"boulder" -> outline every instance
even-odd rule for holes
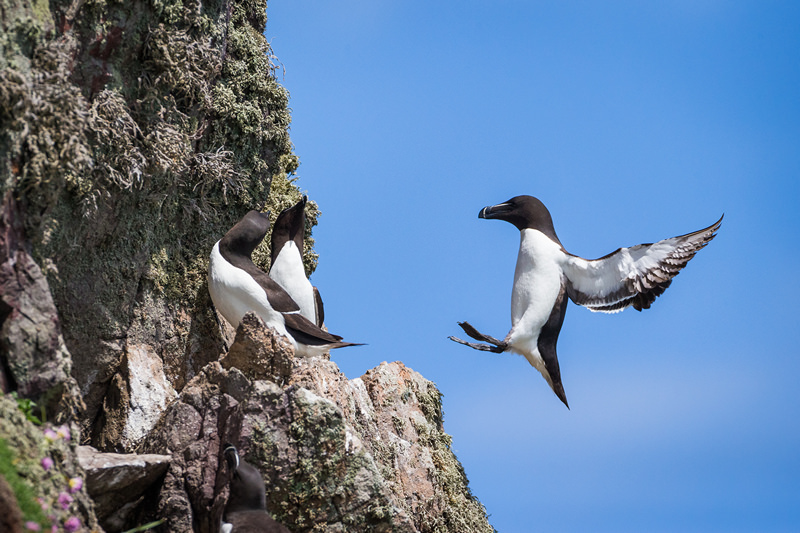
[[[86,487],[95,504],[95,513],[102,527],[109,532],[128,530],[126,525],[128,518],[144,498],[145,491],[159,481],[169,467],[171,456],[152,454],[122,454],[101,452],[90,446],[78,446],[77,451],[78,462],[86,474]]]

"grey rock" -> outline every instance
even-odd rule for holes
[[[89,494],[94,500],[96,516],[104,529],[109,532],[126,530],[126,521],[142,501],[144,493],[165,474],[170,464],[171,456],[154,454],[122,454],[101,452],[89,446],[78,446],[77,451],[77,459],[86,474],[86,487]]]

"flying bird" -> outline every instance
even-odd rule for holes
[[[319,355],[330,349],[358,345],[342,341],[342,337],[328,333],[300,313],[300,307],[285,290],[252,262],[252,253],[265,236],[269,228],[269,214],[251,210],[213,246],[210,256],[208,281],[210,294],[215,307],[232,326],[237,327],[245,314],[251,310],[261,317],[268,326],[273,328],[292,342],[297,356],[304,357]]]
[[[599,259],[588,260],[567,252],[556,235],[550,213],[541,201],[531,196],[518,196],[503,203],[485,207],[479,212],[479,218],[505,220],[520,230],[521,238],[512,291],[511,311],[512,327],[503,341],[483,334],[467,322],[458,323],[467,335],[482,343],[474,343],[450,336],[451,340],[479,350],[500,353],[509,351],[523,355],[542,375],[558,398],[569,408],[562,382],[556,350],[556,345],[565,315],[568,299],[595,312],[616,313],[630,306],[639,311],[648,308],[669,286],[674,278],[698,252],[713,239],[722,222],[722,218],[705,229],[653,243],[619,249]]]
[[[225,508],[221,533],[291,533],[287,528],[274,520],[266,510],[266,496],[265,485],[260,472],[252,465],[241,459],[236,448],[232,445],[227,445],[223,452],[230,474],[230,480],[229,484],[230,494]]]
[[[282,211],[278,216],[272,228],[271,245],[271,264],[269,272],[269,276],[283,288],[300,307],[300,313],[321,328],[324,322],[324,312],[322,300],[318,289],[312,286],[305,273],[303,262],[305,227],[305,206],[308,198],[304,196],[297,204]]]

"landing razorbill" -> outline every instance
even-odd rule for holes
[[[295,302],[299,305],[301,314],[321,328],[324,322],[324,311],[321,297],[317,288],[312,286],[305,273],[303,262],[305,227],[305,206],[308,198],[304,195],[300,202],[291,207],[284,210],[279,214],[272,228],[271,245],[271,263],[269,276],[285,289]]]
[[[225,508],[221,533],[291,533],[287,528],[274,520],[266,510],[266,502],[265,485],[260,472],[253,466],[240,458],[237,449],[232,445],[227,445],[223,453],[229,470],[230,480],[228,501]]]
[[[252,311],[259,315],[267,325],[273,328],[292,342],[297,356],[307,357],[321,354],[330,349],[358,344],[342,342],[342,337],[326,332],[300,314],[300,308],[286,291],[253,263],[251,257],[252,252],[265,236],[269,228],[269,214],[251,210],[247,215],[229,230],[222,239],[215,244],[210,255],[208,282],[210,295],[215,306],[230,324],[236,327],[247,312]]]
[[[512,328],[503,341],[481,333],[467,322],[458,323],[470,338],[489,344],[470,343],[454,337],[449,339],[476,349],[498,353],[510,351],[523,355],[541,374],[561,401],[569,408],[562,384],[556,350],[556,345],[567,307],[567,297],[577,304],[596,312],[616,313],[630,306],[640,311],[647,308],[666,290],[672,280],[696,253],[713,239],[722,222],[722,218],[707,228],[652,244],[643,244],[619,250],[595,260],[588,260],[567,252],[556,235],[550,213],[540,200],[530,196],[518,196],[498,205],[483,207],[478,218],[506,220],[522,232],[513,285],[511,308]]]

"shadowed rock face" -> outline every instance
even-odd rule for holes
[[[29,245],[25,239],[16,202],[8,192],[0,205],[0,393],[16,392],[20,397],[34,399],[49,413],[52,420],[62,421],[80,414],[84,407],[76,382],[71,376],[72,361],[61,334],[59,317],[51,295],[48,283],[39,267],[28,252]]]
[[[400,363],[383,364],[357,379],[349,380],[326,358],[292,359],[291,375],[268,376],[264,379],[247,379],[259,368],[271,367],[271,355],[283,361],[291,347],[253,315],[248,315],[239,329],[231,353],[249,346],[260,353],[240,353],[243,369],[210,363],[189,383],[142,446],[144,452],[168,451],[175,457],[151,516],[169,516],[169,531],[216,531],[227,495],[222,448],[225,442],[236,443],[242,455],[265,475],[268,511],[292,531],[391,531],[398,532],[469,531],[491,531],[482,506],[470,494],[465,475],[450,448],[450,437],[443,432],[440,396],[434,385]],[[275,352],[263,347],[279,346]]]

